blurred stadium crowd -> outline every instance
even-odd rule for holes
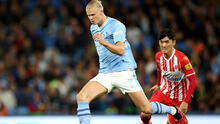
[[[85,7],[88,0],[0,0],[0,115],[58,115],[75,114],[76,104],[75,97],[80,88],[90,79],[97,74],[98,70],[97,54],[89,30],[90,23],[86,16]],[[149,88],[156,83],[156,69],[154,59],[154,54],[159,50],[156,39],[157,33],[161,28],[168,27],[172,27],[176,32],[177,43],[176,48],[184,52],[190,59],[196,71],[198,77],[196,89],[191,106],[190,113],[220,113],[220,11],[220,5],[218,1],[212,0],[113,0],[103,0],[106,14],[122,21],[127,27],[127,37],[132,46],[136,61],[138,65],[137,72],[138,78],[148,97],[153,94],[148,92]],[[105,95],[93,101],[90,105],[94,114],[138,114],[139,112],[127,97],[121,94],[119,90],[114,90],[111,94]]]

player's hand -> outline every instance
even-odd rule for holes
[[[100,44],[104,45],[105,42],[103,34],[99,33],[95,33],[93,36],[93,38],[94,40],[99,42]]]
[[[152,88],[151,87],[149,91],[154,93],[155,92],[159,91],[160,90],[160,86],[156,85],[155,84]]]
[[[186,113],[188,110],[188,103],[184,102],[182,102],[179,108],[183,113]]]

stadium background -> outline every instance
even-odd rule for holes
[[[88,0],[0,0],[0,116],[25,115],[75,115],[76,103],[75,95],[85,83],[97,73],[98,69],[97,54],[89,30],[90,23],[85,12],[85,6]],[[162,27],[172,27],[176,32],[177,43],[176,48],[184,52],[190,59],[197,73],[197,87],[191,104],[191,108],[189,114],[220,114],[220,9],[220,2],[216,0],[116,0],[103,0],[106,14],[122,21],[127,27],[127,37],[132,46],[135,58],[138,65],[137,72],[138,78],[148,97],[152,95],[148,90],[156,81],[156,69],[154,59],[154,54],[159,50],[156,39],[157,33]],[[114,90],[113,92],[96,99],[90,104],[93,114],[116,115],[136,115],[140,113],[127,96],[123,96],[118,90]]]

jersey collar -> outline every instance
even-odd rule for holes
[[[108,20],[109,17],[107,17],[105,21],[99,28],[101,29],[107,24]]]
[[[176,50],[177,49],[173,48],[174,49],[172,55],[168,58],[165,57],[163,53],[163,55],[164,59],[168,61],[173,57]]]

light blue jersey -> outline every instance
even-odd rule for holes
[[[126,27],[119,21],[113,18],[108,17],[106,21],[103,25],[104,26],[100,27],[97,25],[92,24],[90,28],[91,34],[93,35],[96,33],[100,33],[104,35],[104,39],[108,42],[112,44],[115,44],[120,41],[125,43],[125,52],[123,56],[120,56],[111,52],[97,41],[94,41],[99,58],[99,73],[104,73],[117,72],[124,71],[130,69],[135,69],[137,66],[133,56],[129,42],[126,39]]]

